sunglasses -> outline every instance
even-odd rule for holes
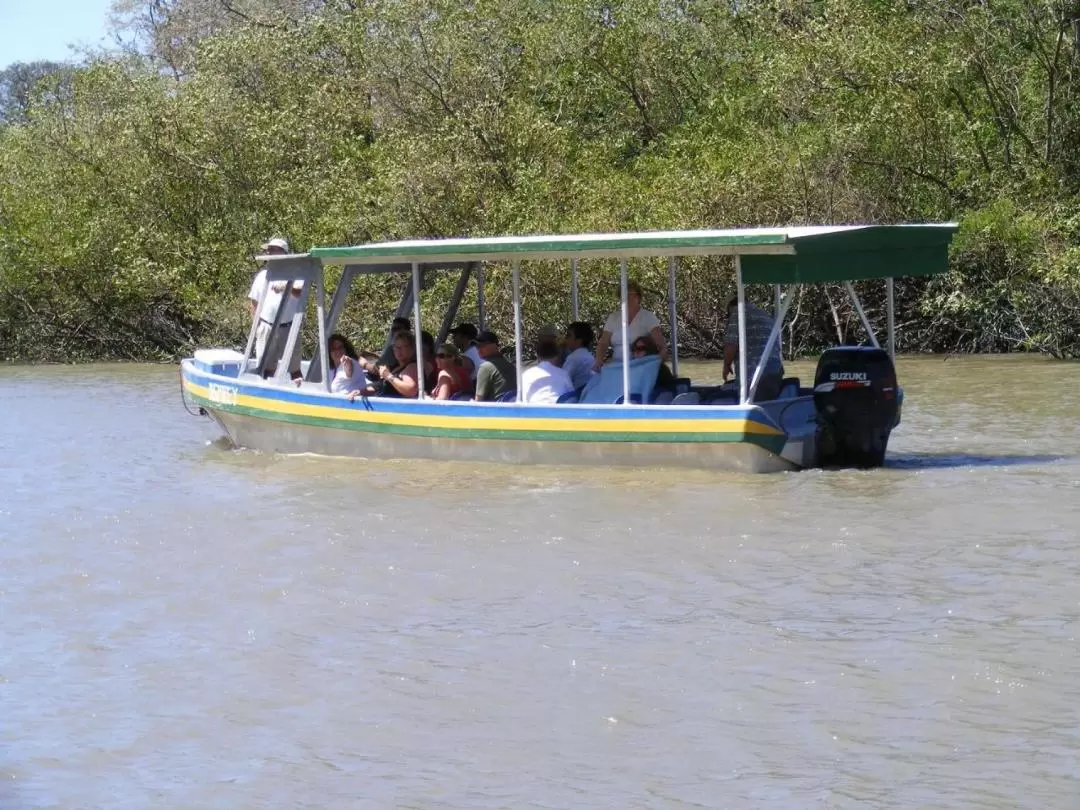
[[[441,359],[446,359],[454,357],[454,355],[442,352],[438,352],[435,356]]]

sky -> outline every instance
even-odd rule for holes
[[[105,36],[108,11],[111,4],[110,0],[0,0],[0,69],[14,62],[41,60],[61,61],[74,58],[68,44],[100,45]]]

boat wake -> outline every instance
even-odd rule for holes
[[[1071,456],[1043,454],[1012,455],[992,454],[987,455],[964,453],[890,453],[886,459],[884,467],[898,469],[942,469],[974,467],[1001,467],[1048,464],[1069,459]]]

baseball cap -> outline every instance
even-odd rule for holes
[[[476,344],[493,344],[498,345],[499,341],[497,335],[493,332],[489,330],[483,330],[478,333],[475,339]]]
[[[275,247],[284,250],[287,254],[290,250],[289,244],[286,239],[279,237],[273,237],[261,245],[261,249],[266,250],[272,247]]]
[[[474,341],[477,337],[478,333],[477,327],[471,323],[464,322],[459,324],[450,331],[450,335],[460,335]]]

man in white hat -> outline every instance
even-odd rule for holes
[[[257,363],[268,351],[264,372],[268,377],[273,375],[284,352],[293,318],[297,314],[303,281],[293,281],[288,298],[284,297],[286,283],[281,280],[268,285],[265,264],[255,276],[249,294],[249,310],[253,319],[258,317],[256,332],[255,357]],[[260,246],[265,255],[283,255],[289,253],[289,243],[284,239],[276,236]],[[289,360],[290,375],[295,379],[300,376],[300,348],[298,339]],[[277,327],[272,326],[280,308],[281,314]]]

